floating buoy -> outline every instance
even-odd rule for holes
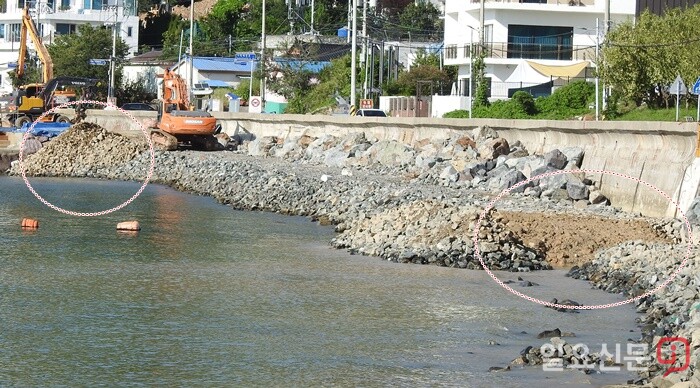
[[[124,222],[121,222],[117,224],[117,230],[130,231],[140,231],[140,226],[138,221],[128,221]]]
[[[22,221],[21,226],[22,228],[31,229],[38,229],[39,225],[39,224],[38,220],[33,219],[29,218],[23,218]]]

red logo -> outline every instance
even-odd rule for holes
[[[656,356],[657,360],[660,364],[671,365],[663,375],[665,377],[674,372],[686,370],[689,366],[690,358],[690,347],[688,339],[683,337],[662,337],[656,345]],[[673,366],[677,360],[677,353],[678,347],[675,343],[679,343],[683,345],[685,353],[685,358],[681,366]],[[670,344],[671,354],[669,358],[664,358],[662,354],[662,346],[666,344]]]

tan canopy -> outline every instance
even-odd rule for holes
[[[590,64],[587,60],[576,64],[562,66],[546,65],[530,61],[526,61],[528,64],[530,66],[538,72],[545,76],[557,78],[571,78],[579,76],[585,69]]]

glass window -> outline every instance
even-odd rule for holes
[[[103,8],[103,0],[84,0],[83,4],[84,8],[85,9],[102,10]]]
[[[571,60],[573,56],[573,27],[538,26],[522,25],[509,25],[508,30],[508,49],[507,58],[538,59]]]
[[[21,25],[18,23],[14,24],[9,24],[10,28],[9,31],[10,37],[9,37],[11,42],[18,42],[20,41],[20,37]]]
[[[62,10],[66,10],[70,9],[71,3],[70,5],[70,0],[61,0],[61,6],[60,6]]]
[[[25,0],[18,0],[17,4],[17,8],[21,10],[22,9],[25,7]]]
[[[127,37],[132,37],[133,29],[133,27],[128,27],[127,30]]]
[[[5,39],[5,24],[0,24],[0,39]]]
[[[75,24],[71,24],[57,23],[56,26],[56,34],[64,35],[65,34],[72,34],[76,32],[76,26]]]
[[[0,13],[6,13],[7,11],[7,0],[0,0]]]

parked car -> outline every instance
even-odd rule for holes
[[[126,103],[121,106],[121,109],[126,110],[132,110],[151,111],[156,111],[156,108],[149,104],[143,103]]]
[[[387,117],[386,113],[383,110],[379,109],[360,109],[356,111],[356,116],[373,117]]]

